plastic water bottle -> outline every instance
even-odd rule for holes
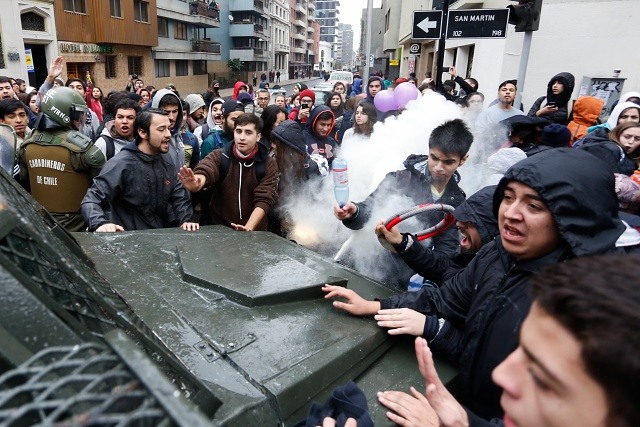
[[[342,208],[349,202],[349,186],[348,173],[347,160],[340,158],[335,158],[332,165],[333,168],[334,192],[337,204]]]

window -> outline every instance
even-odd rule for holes
[[[131,75],[136,74],[139,76],[143,75],[142,74],[142,57],[140,56],[128,56],[128,74]]]
[[[170,61],[168,60],[155,60],[155,77],[169,77],[170,75]]]
[[[63,5],[64,12],[65,11],[69,12],[82,13],[86,13],[86,0],[64,0]]]
[[[45,24],[45,18],[33,12],[27,12],[22,14],[21,15],[21,25],[23,30],[38,31],[42,32],[46,31]]]
[[[160,17],[158,17],[158,37],[169,37],[169,30],[168,19]]]
[[[108,55],[106,56],[105,57],[105,77],[108,78],[116,78],[116,56],[114,55]]]
[[[149,15],[148,10],[148,1],[144,0],[134,0],[134,17],[135,21],[143,22],[147,23],[149,22],[148,15]]]
[[[87,71],[90,71],[90,63],[66,63],[67,73],[67,78],[69,79],[73,78],[84,79]]]
[[[207,74],[207,61],[201,60],[194,60],[193,63],[193,75],[203,75]]]
[[[186,60],[175,60],[176,72],[176,76],[187,76],[188,74],[188,61]]]
[[[121,1],[122,0],[109,0],[110,2],[110,13],[112,17],[122,18]]]
[[[187,39],[187,24],[183,22],[176,21],[175,24],[175,39]]]

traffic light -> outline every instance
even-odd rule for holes
[[[509,24],[515,25],[515,32],[538,31],[542,5],[542,0],[511,0],[518,2],[518,5],[510,5],[506,7],[510,10],[509,19]]]

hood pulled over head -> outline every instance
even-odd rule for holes
[[[560,234],[575,256],[583,256],[607,252],[615,247],[616,241],[625,229],[618,216],[618,202],[615,191],[613,175],[601,160],[589,153],[571,148],[558,148],[545,151],[520,161],[508,170],[500,181],[494,195],[493,202],[494,216],[498,218],[498,210],[504,196],[505,188],[510,181],[516,181],[534,189],[551,212]]]

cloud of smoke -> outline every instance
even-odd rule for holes
[[[380,245],[373,231],[378,222],[414,205],[413,201],[391,190],[379,199],[386,202],[375,204],[370,221],[361,230],[355,231],[348,229],[333,216],[334,197],[332,180],[330,176],[322,180],[312,181],[306,191],[300,191],[283,206],[294,225],[290,237],[299,243],[327,256],[334,257],[348,239],[347,247],[341,254],[341,259],[346,260],[358,271],[368,276],[380,279],[389,277],[389,273],[398,270],[402,262],[398,257],[389,257],[389,252]],[[349,171],[350,200],[357,202],[363,200],[375,189],[389,172],[404,169],[403,162],[411,154],[428,154],[428,140],[433,129],[448,120],[464,117],[459,107],[438,94],[429,93],[407,105],[407,109],[399,116],[386,119],[384,123],[377,123],[369,140],[356,140],[342,145],[337,156],[347,159]],[[478,156],[477,160],[469,163],[476,166],[470,169],[468,196],[479,189],[481,181],[477,177],[488,155],[495,150],[495,141],[482,141],[483,147],[476,147],[472,156]],[[399,224],[402,232],[416,232],[420,230],[417,220],[409,220]]]

